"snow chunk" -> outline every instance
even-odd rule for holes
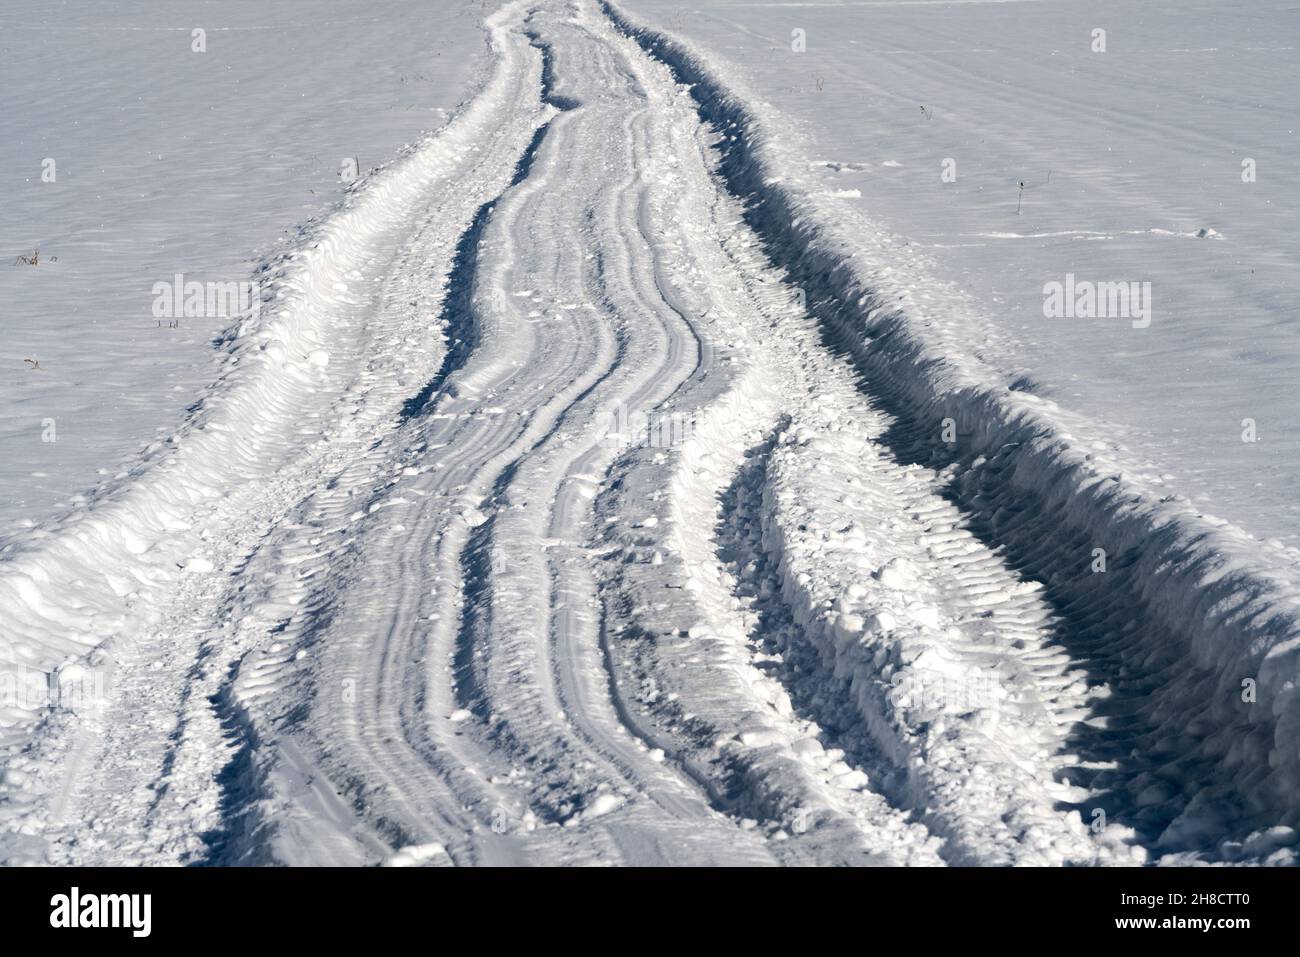
[[[385,867],[405,867],[418,866],[436,857],[447,854],[443,844],[434,842],[420,845],[407,845],[383,862]]]
[[[591,819],[603,816],[616,810],[622,806],[624,802],[623,798],[618,795],[609,793],[604,793],[597,796],[581,815],[585,819]]]

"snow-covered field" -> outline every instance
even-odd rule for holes
[[[1300,420],[1293,414],[1300,375],[1300,247],[1292,236],[1300,215],[1300,133],[1292,100],[1300,79],[1300,7],[1276,0],[1227,5],[1211,0],[1158,5],[1130,0],[962,3],[854,2],[769,3],[728,0],[692,5],[675,0],[628,0],[625,8],[690,43],[732,90],[743,91],[759,110],[770,104],[785,174],[824,198],[835,216],[863,216],[892,231],[902,250],[880,257],[915,297],[915,305],[1002,372],[1097,423],[1098,438],[1123,445],[1136,467],[1147,467],[1208,510],[1258,535],[1300,546]],[[1119,319],[1043,318],[1043,285],[1069,275],[1080,281],[1150,282],[1152,304],[1149,326]],[[952,289],[909,280],[919,261]],[[1243,419],[1254,420],[1256,442],[1243,442]],[[1243,161],[1254,160],[1254,181],[1243,182]],[[1104,31],[1104,52],[1094,52],[1096,30]]]
[[[8,7],[0,12],[0,295],[5,311],[0,336],[0,541],[81,504],[94,487],[135,466],[169,436],[219,366],[211,343],[231,321],[210,313],[173,326],[155,316],[156,284],[254,282],[259,264],[300,239],[301,227],[332,209],[345,194],[344,160],[356,159],[360,174],[391,160],[402,145],[443,124],[486,66],[479,2],[380,2],[364,7],[335,0],[265,3],[245,0],[124,1],[69,0],[65,3]],[[40,251],[36,269],[17,261]]]
[[[1286,329],[1297,307],[1293,128],[1295,11],[1269,3],[1172,7],[1102,2],[675,3],[657,0],[523,0],[502,5],[189,5],[59,9],[3,25],[5,115],[6,239],[42,257],[5,269],[4,482],[7,536],[0,554],[0,861],[69,864],[1292,864],[1300,844],[1300,594],[1295,429],[1286,399],[1300,356]],[[163,316],[175,275],[254,285],[234,315]],[[1086,316],[1085,284],[1132,283],[1128,316]],[[339,162],[350,156],[368,173],[344,192]],[[1055,282],[1074,316],[1049,317]],[[42,111],[27,99],[63,70]]]

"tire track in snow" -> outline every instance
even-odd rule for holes
[[[83,862],[491,864],[498,863],[1127,863],[1153,853],[1234,860],[1284,859],[1295,836],[1278,815],[1275,727],[1222,703],[1232,646],[1184,662],[1139,550],[1119,547],[1101,588],[1061,560],[1091,539],[1046,508],[1013,443],[940,448],[903,375],[915,353],[881,359],[828,275],[782,232],[764,182],[745,164],[751,133],[715,90],[679,86],[655,37],[628,38],[609,4],[579,1],[510,5],[488,20],[498,67],[483,94],[436,140],[413,153],[358,215],[327,225],[302,271],[285,273],[286,309],[215,392],[158,475],[205,480],[168,485],[144,473],[122,496],[129,506],[162,489],[162,505],[135,522],[132,506],[49,536],[47,566],[24,558],[0,571],[0,589],[20,610],[16,635],[46,666],[103,632],[116,684],[109,699],[78,717],[58,713],[5,778],[11,857]],[[608,441],[619,412],[690,425],[683,436]],[[1213,567],[1201,564],[1207,617],[1225,600]],[[1100,807],[1113,823],[1095,836],[1084,819]],[[793,280],[810,292],[808,313],[793,305]],[[446,342],[430,346],[431,315]]]
[[[565,754],[544,773],[546,793],[563,795],[567,804],[552,809],[580,821],[625,801],[632,819],[646,800],[662,811],[651,824],[619,820],[613,838],[621,853],[641,862],[694,860],[694,833],[715,814],[622,728],[606,685],[594,583],[584,561],[591,497],[615,453],[606,432],[619,410],[652,409],[702,368],[697,338],[642,263],[660,267],[636,214],[648,192],[642,172],[659,136],[657,114],[605,44],[570,22],[549,20],[539,27],[544,37],[554,33],[558,76],[570,78],[568,101],[581,106],[557,126],[547,155],[580,167],[565,171],[576,179],[625,170],[621,180],[596,189],[585,208],[569,199],[555,213],[575,221],[561,236],[583,230],[599,267],[588,283],[591,300],[611,304],[619,317],[646,315],[652,322],[619,320],[620,351],[617,364],[567,412],[559,427],[522,460],[502,492],[514,506],[492,518],[490,542],[494,550],[490,621],[479,642],[485,650],[484,686],[498,688],[485,709],[504,717],[495,728],[513,748],[532,755]],[[532,563],[519,557],[526,543],[542,540],[544,557]],[[575,814],[570,794],[583,793],[582,809]],[[533,676],[535,697],[530,694],[521,674]],[[608,772],[598,781],[585,780],[602,767]],[[738,860],[735,847],[723,859]]]
[[[528,84],[528,66],[500,26],[510,7],[489,26],[503,64],[477,100],[321,228],[319,245],[287,258],[279,300],[267,327],[238,368],[218,383],[173,459],[160,462],[157,481],[147,473],[98,516],[99,544],[82,552],[82,560],[102,560],[111,587],[124,594],[112,575],[176,582],[165,596],[143,587],[126,599],[139,610],[90,660],[97,668],[113,664],[111,694],[92,713],[51,715],[54,723],[18,763],[37,770],[25,776],[31,798],[11,802],[19,814],[38,815],[37,836],[21,839],[17,853],[80,861],[194,861],[206,856],[204,833],[223,823],[221,770],[238,752],[238,729],[221,702],[230,664],[287,631],[307,593],[291,567],[316,546],[294,541],[293,503],[329,497],[329,477],[371,468],[365,453],[391,426],[411,380],[427,379],[440,358],[419,308],[439,295],[438,277],[450,268],[450,251],[480,192],[509,170],[535,124],[510,87]],[[135,547],[125,561],[105,558],[119,511],[139,538],[160,521],[174,531],[150,550]],[[166,554],[193,555],[186,522],[195,522],[201,553],[230,576],[165,574]],[[327,371],[304,376],[286,354],[286,340],[301,350],[326,345]],[[43,814],[41,792],[53,790],[62,795],[62,819]],[[50,539],[52,550],[87,539],[76,527]],[[144,522],[130,519],[137,500],[152,495],[151,514]],[[266,588],[255,575],[270,575],[265,557],[280,551],[270,568],[287,575]],[[69,592],[93,610],[96,595],[86,584]],[[95,635],[104,618],[82,624],[79,634]],[[469,179],[474,189],[445,190],[456,179]],[[80,765],[64,763],[68,753],[87,755]],[[364,318],[342,322],[339,313]],[[102,573],[83,573],[83,584]]]
[[[1053,781],[1061,742],[1050,739],[1078,717],[1079,676],[1057,683],[1048,672],[1068,673],[1068,660],[1050,649],[1051,632],[1035,626],[1033,610],[1023,624],[1010,613],[1001,620],[1006,642],[967,653],[960,633],[942,635],[939,626],[979,615],[984,587],[1016,595],[1032,588],[996,561],[981,569],[986,581],[947,566],[942,553],[915,553],[930,528],[920,523],[927,510],[951,509],[946,519],[955,529],[961,518],[941,497],[943,482],[887,465],[889,454],[879,443],[890,420],[865,404],[843,364],[821,345],[816,327],[788,305],[771,310],[786,320],[765,344],[781,391],[780,408],[794,417],[812,451],[779,482],[772,478],[763,492],[762,551],[749,550],[743,565],[768,568],[768,587],[781,582],[767,609],[785,627],[770,635],[759,622],[735,627],[715,622],[670,630],[704,646],[723,644],[733,654],[770,667],[799,705],[770,690],[777,711],[800,710],[782,731],[773,730],[770,713],[756,723],[750,714],[733,741],[709,741],[718,729],[734,726],[725,706],[695,696],[685,710],[710,711],[706,734],[687,728],[698,750],[738,769],[738,798],[798,842],[811,842],[790,825],[796,813],[808,824],[808,807],[791,808],[797,775],[777,756],[793,736],[804,774],[824,774],[829,765],[847,782],[868,783],[877,793],[854,823],[866,837],[866,847],[889,860],[919,862],[936,843],[906,822],[913,810],[943,842],[939,849],[945,859],[965,863],[1093,861],[1099,854],[1078,817],[1058,805],[1069,788]],[[942,724],[957,702],[996,725],[1002,717],[994,702],[954,701],[946,681],[971,689],[981,664],[996,676],[992,690],[1013,682],[1029,686],[1006,646],[1018,642],[1040,658],[1045,687],[1041,701],[1031,689],[1026,707],[1041,726],[1023,739],[993,741],[976,722],[954,721],[955,731]],[[816,527],[810,512],[835,513],[830,503],[847,498],[844,490],[831,499],[815,485],[790,478],[868,475],[877,497],[869,516],[860,503],[839,511],[839,528]],[[911,624],[897,608],[880,641],[884,653],[861,657],[858,644],[873,644],[863,621],[846,627],[860,607],[878,607],[881,622],[899,586],[923,599],[902,601],[921,621]],[[727,240],[734,271],[780,287],[756,254],[759,239],[735,221],[735,235]],[[857,767],[826,755],[817,723],[849,730]],[[794,559],[840,537],[849,528],[848,562],[807,563]],[[670,687],[677,701],[659,719],[672,731],[701,721],[698,713],[686,718],[678,702],[687,696],[680,678]],[[896,708],[889,677],[900,672],[921,686],[919,700]],[[948,584],[929,596],[914,575],[895,583],[909,553],[929,578]],[[776,498],[812,504],[798,509],[794,524],[779,522],[771,504]],[[717,568],[701,573],[697,558],[686,583],[708,594]],[[881,512],[890,516],[888,532],[869,544],[861,529],[876,526]],[[642,680],[657,681],[687,669],[659,669],[641,664]],[[917,501],[889,490],[891,483],[918,486]],[[768,644],[755,654],[743,645],[747,631]],[[762,407],[751,383],[746,410]],[[890,590],[867,586],[877,575],[892,583]],[[776,297],[789,304],[794,292],[787,287]],[[923,632],[911,641],[899,624]],[[826,818],[813,816],[814,830],[825,826]],[[729,213],[738,222],[742,211],[732,203]],[[752,768],[769,765],[756,781]],[[736,535],[723,536],[728,545],[739,545]],[[765,430],[750,430],[756,444]],[[865,451],[871,465],[854,460]],[[923,649],[930,659],[914,665]],[[978,544],[965,532],[964,546]],[[765,789],[762,777],[779,782]],[[723,571],[728,590],[736,583]]]
[[[1275,553],[1231,527],[1197,512],[1186,500],[1126,473],[1101,442],[1082,447],[1077,435],[1096,435],[1097,428],[1040,399],[993,382],[975,357],[948,354],[886,289],[878,288],[851,235],[809,197],[775,176],[777,152],[765,122],[721,84],[706,61],[681,43],[633,23],[607,0],[600,4],[623,31],[689,83],[702,119],[725,131],[720,170],[732,193],[746,197],[746,218],[762,238],[764,250],[805,293],[829,348],[841,351],[862,372],[863,392],[894,419],[878,443],[900,462],[928,465],[940,476],[936,488],[959,512],[962,524],[1007,567],[1038,583],[1052,618],[1053,644],[1086,674],[1090,701],[1069,735],[1069,781],[1090,787],[1061,806],[1087,815],[1110,811],[1098,844],[1120,857],[1129,843],[1134,855],[1177,861],[1295,861],[1300,752],[1295,749],[1298,584]],[[1100,544],[1112,562],[1106,575],[1089,568]],[[941,440],[945,420],[956,424],[956,442]],[[1249,677],[1255,698],[1243,701],[1243,683]]]
[[[695,380],[663,410],[695,421],[685,444],[636,449],[622,459],[601,502],[613,567],[606,572],[605,600],[611,622],[605,643],[620,689],[619,708],[639,735],[663,751],[706,789],[717,806],[742,816],[768,836],[779,859],[795,862],[848,863],[938,863],[929,834],[856,780],[833,785],[825,769],[835,761],[804,760],[816,743],[816,730],[794,716],[780,693],[752,663],[743,636],[742,614],[728,607],[729,597],[710,534],[717,499],[740,462],[746,435],[774,422],[791,396],[778,388],[784,373],[763,359],[771,326],[791,318],[786,291],[773,290],[777,277],[754,260],[740,262],[723,252],[739,214],[709,177],[707,136],[667,73],[656,63],[633,57],[640,86],[656,92],[658,113],[673,117],[669,168],[656,171],[672,197],[638,211],[645,230],[664,237],[656,281],[699,317],[715,358],[714,374]],[[607,32],[613,43],[628,42]]]
[[[693,359],[663,331],[633,329],[627,318],[618,348],[605,302],[633,312],[653,311],[653,283],[637,277],[640,256],[619,230],[634,222],[635,198],[614,182],[589,215],[566,194],[551,195],[555,183],[588,175],[567,168],[577,155],[561,137],[584,134],[584,118],[575,110],[555,120],[537,145],[526,175],[493,207],[474,258],[471,303],[478,329],[475,349],[407,425],[399,472],[415,471],[367,507],[396,533],[359,528],[354,568],[330,583],[331,618],[319,637],[327,658],[315,671],[353,675],[369,717],[355,723],[386,729],[326,770],[344,780],[373,760],[389,783],[365,792],[392,844],[443,845],[454,860],[480,860],[483,842],[458,836],[450,821],[422,832],[429,812],[419,801],[428,768],[445,777],[473,810],[469,832],[497,824],[535,852],[577,862],[611,855],[643,860],[763,860],[763,854],[738,848],[733,826],[717,819],[713,852],[701,837],[714,814],[644,752],[587,714],[582,733],[509,718],[511,711],[528,710],[534,695],[544,709],[560,703],[553,686],[572,677],[565,659],[542,656],[537,640],[520,642],[519,629],[527,616],[544,617],[548,587],[533,574],[515,585],[505,567],[491,561],[484,546],[498,539],[535,473],[548,484],[525,492],[536,505],[523,539],[535,544],[550,497],[592,468],[612,406],[644,392],[667,391],[693,368]],[[647,791],[642,779],[654,781],[653,793],[613,812],[603,795],[630,784],[634,798]],[[625,124],[623,103],[610,103],[586,123],[589,138],[605,123]],[[594,252],[555,243],[551,237],[586,232]],[[376,592],[366,569],[394,568],[397,574]],[[436,498],[452,498],[459,513],[438,515],[428,506]],[[338,718],[322,711],[303,720],[304,727],[327,727]],[[557,615],[566,648],[589,644],[565,638],[576,617]],[[497,611],[513,586],[524,596],[522,607]],[[566,446],[583,433],[594,444],[576,457]],[[555,530],[581,525],[577,516],[560,509]],[[634,158],[622,136],[613,137],[610,154]],[[423,663],[427,683],[415,694],[410,672]],[[355,633],[379,636],[378,646],[343,638]],[[495,424],[516,421],[505,409],[523,411],[523,427]],[[607,786],[605,791],[589,789],[585,775]],[[587,275],[590,260],[600,261],[600,271]],[[450,712],[452,701],[476,706]],[[473,770],[456,778],[452,764]],[[556,833],[550,821],[570,824]],[[547,680],[558,660],[560,675]]]

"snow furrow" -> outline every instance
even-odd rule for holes
[[[721,859],[699,844],[700,829],[715,815],[622,729],[605,687],[592,580],[582,569],[591,498],[616,449],[607,431],[621,411],[656,405],[696,368],[695,344],[680,316],[665,308],[641,264],[655,259],[638,234],[635,212],[643,189],[639,168],[651,148],[652,116],[606,46],[597,45],[572,22],[535,17],[530,22],[545,50],[554,50],[556,77],[569,78],[565,100],[573,111],[555,123],[535,173],[544,184],[566,179],[605,181],[581,204],[563,192],[549,192],[527,216],[528,231],[506,230],[540,267],[527,276],[527,286],[551,308],[556,297],[570,296],[548,320],[561,323],[568,313],[581,331],[575,338],[617,346],[575,382],[589,383],[564,410],[548,432],[506,470],[494,489],[493,518],[485,524],[476,580],[488,582],[474,610],[474,626],[461,671],[476,688],[469,710],[487,721],[487,738],[526,770],[526,827],[554,823],[576,831],[597,830],[612,852],[645,862]],[[551,247],[551,236],[584,236],[585,255]],[[735,861],[734,837],[715,841]],[[565,69],[572,62],[588,63],[589,77]],[[625,317],[655,317],[648,323]]]
[[[788,293],[758,261],[733,258],[724,250],[740,214],[709,178],[708,143],[678,91],[659,108],[678,120],[670,183],[680,198],[643,209],[642,218],[665,237],[665,269],[656,279],[677,300],[688,290],[703,334],[712,341],[713,373],[690,383],[658,414],[679,416],[685,442],[653,442],[629,452],[616,467],[611,488],[600,500],[614,567],[606,574],[605,601],[611,617],[607,645],[622,692],[621,707],[638,734],[679,764],[709,792],[716,805],[744,817],[769,836],[779,860],[850,863],[937,863],[931,837],[850,775],[832,784],[840,757],[819,747],[816,728],[794,716],[780,687],[764,677],[744,639],[743,613],[734,608],[709,530],[716,524],[717,500],[740,462],[748,437],[762,430],[794,396],[782,391],[784,354],[767,358],[769,327],[795,317]],[[673,88],[658,64],[638,62],[635,67],[643,89]]]

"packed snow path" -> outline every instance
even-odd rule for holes
[[[68,684],[83,674],[107,675],[106,693],[54,708],[7,709],[2,851],[10,862],[392,864],[1097,864],[1173,859],[1260,860],[1290,853],[1295,812],[1270,752],[1281,719],[1232,708],[1245,665],[1212,669],[1182,651],[1155,597],[1090,579],[1091,542],[1020,485],[1013,462],[933,451],[955,442],[881,383],[770,255],[776,246],[733,194],[724,138],[703,120],[701,100],[606,7],[583,0],[509,6],[488,20],[497,72],[447,129],[385,171],[298,256],[274,265],[275,307],[236,336],[230,368],[160,464],[144,469],[85,520],[56,528],[7,560],[0,583],[14,602],[5,660]]]

